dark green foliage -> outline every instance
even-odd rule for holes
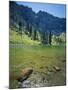
[[[29,35],[29,23],[27,23],[25,27],[24,33],[27,35]]]
[[[28,27],[29,33],[29,37],[31,37],[32,33],[32,26],[33,25],[29,24],[29,29]]]
[[[30,38],[32,34],[32,25],[29,23],[27,23],[26,26],[25,34],[27,34]]]
[[[49,45],[51,45],[52,37],[51,31],[50,30],[49,37]]]
[[[19,27],[18,34],[20,34],[22,39],[22,23],[20,21],[19,23]]]
[[[34,31],[34,40],[38,39],[37,38],[37,33],[35,29]]]
[[[42,44],[48,44],[48,34],[46,32],[42,32],[44,33],[41,33],[41,40]]]
[[[57,37],[56,40],[57,43],[60,44],[62,43],[61,38]]]

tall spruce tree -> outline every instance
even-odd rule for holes
[[[49,37],[49,45],[51,45],[52,37],[51,31],[50,30]]]
[[[36,38],[37,34],[36,28],[34,31],[34,40],[38,39]]]

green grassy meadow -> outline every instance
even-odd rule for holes
[[[66,69],[65,71],[66,63],[65,50],[65,46],[46,46],[38,44],[41,42],[33,41],[31,39],[24,35],[23,37],[24,37],[21,41],[21,37],[20,36],[16,34],[17,33],[13,31],[11,32],[10,33],[10,37],[9,41],[10,39],[9,52],[10,56],[9,58],[10,70],[9,68],[10,75],[12,78],[10,80],[10,88],[17,88],[18,83],[17,80],[16,81],[14,77],[16,77],[20,76],[20,70],[24,68],[32,67],[33,69],[33,73],[35,73],[31,75],[35,75],[37,71],[37,73],[42,75],[40,76],[43,77],[44,75],[44,79],[45,77],[48,81],[48,85],[44,85],[47,86],[58,86],[56,85],[60,86],[61,84],[61,86],[66,84],[66,74],[65,76]],[[59,72],[55,71],[53,67],[55,66],[58,66],[61,70]],[[38,79],[40,78],[36,78],[36,82],[37,80]],[[22,44],[19,43],[22,42]]]

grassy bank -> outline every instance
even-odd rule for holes
[[[49,79],[49,84],[50,82],[49,86],[56,85],[65,85],[65,61],[66,63],[65,58],[65,47],[59,47],[61,46],[57,47],[54,46],[52,47],[39,46],[41,45],[37,46],[33,46],[27,45],[22,44],[21,47],[19,44],[18,46],[14,44],[10,45],[10,74],[12,78],[10,81],[10,87],[13,88],[15,87],[16,89],[17,81],[12,77],[18,77],[20,74],[20,70],[24,68],[31,67],[33,68],[34,72],[43,73],[46,79],[47,78]],[[50,73],[48,72],[52,70],[53,72],[53,68],[54,66],[58,66],[61,70],[60,72],[56,73],[52,73],[48,74]],[[46,75],[47,73],[47,76]]]

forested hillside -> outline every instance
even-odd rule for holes
[[[22,35],[23,33],[23,32],[31,38],[31,39],[40,41],[41,43],[46,44],[51,44],[52,42],[52,38],[54,34],[56,38],[57,37],[58,37],[57,40],[60,44],[62,42],[64,41],[59,38],[62,33],[66,34],[64,33],[66,33],[66,20],[67,19],[63,18],[56,17],[46,12],[40,10],[38,13],[36,13],[32,10],[33,9],[23,5],[19,5],[15,2],[11,2],[10,0],[10,7],[9,11],[11,12],[9,12],[10,16],[9,14],[10,22],[10,28],[16,28],[16,30],[18,33],[18,34]],[[65,38],[64,36],[63,38]]]

